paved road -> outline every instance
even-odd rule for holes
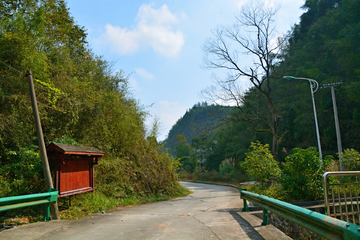
[[[291,239],[272,226],[261,226],[261,220],[248,213],[241,213],[242,203],[240,199],[238,190],[228,187],[213,185],[183,182],[182,184],[194,192],[188,196],[168,201],[153,203],[110,211],[103,214],[94,214],[75,221],[53,221],[49,223],[35,223],[0,232],[0,239],[29,239],[56,240],[65,239],[69,240],[112,239],[260,239]]]

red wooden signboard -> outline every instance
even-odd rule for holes
[[[94,182],[94,165],[97,164],[99,158],[104,155],[104,152],[92,147],[77,146],[58,143],[53,143],[46,147],[50,164],[55,169],[55,187],[59,192],[59,197],[62,197],[94,190],[95,189]]]

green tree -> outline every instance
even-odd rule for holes
[[[343,161],[344,165],[344,170],[349,171],[359,171],[360,167],[360,154],[357,150],[353,149],[345,149],[343,153],[341,155],[341,160]]]
[[[87,35],[83,27],[79,26],[71,16],[64,0],[31,0],[25,1],[9,0],[0,2],[0,173],[0,185],[4,187],[3,193],[9,195],[42,192],[42,171],[38,171],[39,163],[36,134],[26,78],[23,73],[31,69],[34,78],[40,116],[46,145],[53,140],[96,147],[104,151],[106,155],[95,169],[95,179],[98,190],[109,196],[118,197],[128,195],[167,194],[174,193],[180,186],[176,181],[176,169],[179,163],[161,150],[156,140],[156,128],[155,124],[148,138],[144,120],[148,114],[143,107],[129,92],[127,75],[121,71],[115,72],[110,63],[92,53],[86,42]]]
[[[189,143],[187,143],[186,137],[183,135],[179,134],[175,137],[179,140],[178,141],[176,145],[176,156],[179,160],[181,165],[182,165],[182,168],[189,172],[193,172],[195,169],[197,165],[197,160],[194,155],[191,147]]]
[[[246,155],[245,161],[244,161],[243,165],[248,175],[254,177],[261,182],[262,189],[264,189],[264,182],[269,182],[272,178],[276,178],[280,176],[280,169],[277,162],[274,159],[269,149],[269,144],[262,145],[258,140],[256,143],[252,142],[250,148],[252,149]]]
[[[320,1],[314,0],[307,0],[303,7],[305,11],[299,24],[295,25],[287,46],[282,52],[282,59],[275,68],[292,69],[286,74],[301,77],[316,79],[320,85],[331,82],[344,82],[337,89],[336,95],[339,112],[339,119],[341,131],[343,135],[343,145],[353,149],[359,145],[359,128],[354,120],[358,118],[357,108],[359,109],[358,93],[359,89],[359,66],[360,51],[358,37],[360,18],[358,14],[360,7],[359,1],[343,0]],[[276,102],[280,103],[282,116],[281,132],[287,132],[285,141],[279,144],[281,148],[291,149],[295,147],[305,148],[316,145],[316,136],[314,130],[314,118],[311,111],[312,105],[308,82],[304,81],[295,83],[280,81],[276,90],[278,97]],[[335,156],[336,140],[332,108],[331,95],[327,88],[319,91],[314,95],[317,109],[323,154],[331,154]]]
[[[280,180],[282,186],[286,192],[289,199],[296,200],[315,200],[323,198],[323,183],[322,176],[329,156],[326,156],[324,161],[325,165],[322,165],[317,149],[314,147],[310,147],[306,149],[295,148],[292,155],[287,156],[285,160],[286,162],[284,167],[282,173]]]
[[[201,169],[204,165],[209,159],[209,155],[211,154],[212,148],[211,149],[212,144],[212,140],[210,139],[209,138],[208,133],[201,133],[193,138],[191,146],[192,146],[194,153],[195,157],[198,159],[200,166]]]
[[[220,125],[222,121],[228,117],[228,114],[231,110],[231,108],[224,107],[213,105],[209,105],[205,102],[201,103],[197,103],[181,117],[171,129],[166,140],[164,141],[164,145],[169,148],[173,149],[177,142],[176,135],[180,134],[185,136],[189,144],[192,144],[193,137],[197,136],[203,133],[208,133],[213,131],[216,126]]]

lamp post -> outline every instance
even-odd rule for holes
[[[289,76],[284,76],[283,78],[287,79],[291,79],[306,80],[309,82],[310,86],[311,93],[313,106],[315,121],[316,131],[318,144],[319,154],[322,163],[323,161],[322,157],[322,153],[320,139],[318,124],[316,111],[314,97],[313,93],[315,93],[318,89],[319,85],[317,81],[312,79],[306,78],[297,77]]]

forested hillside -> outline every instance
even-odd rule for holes
[[[318,147],[317,142],[312,101],[309,82],[305,80],[284,79],[283,76],[290,76],[313,79],[317,81],[320,87],[314,94],[323,156],[332,155],[337,159],[337,145],[332,98],[330,88],[321,88],[325,84],[342,82],[335,89],[336,98],[343,149],[353,148],[359,150],[360,116],[360,47],[360,2],[351,0],[331,0],[327,1],[311,0],[306,0],[303,7],[305,12],[300,19],[300,23],[294,26],[288,35],[280,39],[279,52],[270,52],[262,57],[271,64],[263,67],[269,71],[268,79],[264,74],[262,79],[255,75],[248,77],[254,84],[248,91],[240,95],[226,96],[241,103],[230,115],[230,121],[216,130],[212,136],[200,138],[204,144],[217,142],[208,153],[205,165],[211,169],[218,169],[221,162],[226,159],[233,158],[238,163],[243,161],[251,143],[257,140],[264,144],[274,145],[274,136],[276,141],[276,147],[272,153],[279,162],[283,162],[286,156],[292,153],[292,149],[299,148]],[[211,58],[207,63],[211,67],[216,68],[221,67],[229,69],[229,76],[235,79],[225,79],[219,87],[225,89],[230,93],[237,93],[237,85],[227,84],[236,82],[239,76],[248,76],[238,71],[236,62],[229,62],[229,66],[224,64],[231,55],[224,56],[219,54],[228,50],[222,45],[215,45],[220,42],[232,47],[237,56],[232,59],[241,59],[241,45],[234,41],[235,36],[242,37],[241,32],[231,30],[221,27],[221,31],[215,32],[215,40],[208,43],[204,48],[208,54],[218,54],[212,59],[222,59],[214,63]],[[259,40],[259,47],[259,57],[261,52],[261,45],[266,41]],[[257,54],[255,50],[248,54]],[[218,96],[216,92],[211,97]],[[238,18],[236,24],[240,23]]]
[[[359,116],[360,99],[357,93],[360,85],[360,45],[358,40],[360,27],[360,2],[348,0],[338,1],[334,0],[328,1],[311,1],[307,0],[304,7],[307,11],[301,16],[301,22],[295,26],[286,46],[276,67],[277,71],[287,75],[310,78],[318,81],[320,87],[328,83],[343,82],[335,90],[343,148],[350,148],[359,149]],[[279,147],[279,152],[284,148],[290,150],[295,147],[317,146],[315,132],[314,115],[311,108],[312,106],[309,82],[301,80],[289,80],[281,79],[277,85],[276,96],[278,108],[278,112],[282,117],[280,125],[281,132],[285,135]],[[318,117],[321,143],[324,155],[331,154],[336,156],[337,150],[333,106],[330,88],[321,88],[314,94]]]
[[[213,105],[208,105],[207,102],[204,102],[196,104],[184,114],[184,116],[179,119],[169,132],[167,139],[164,142],[164,146],[173,150],[178,140],[176,136],[180,134],[186,138],[187,143],[191,144],[193,137],[197,136],[202,133],[206,133],[210,135],[211,132],[225,122],[231,109],[232,108]]]
[[[301,22],[295,26],[277,69],[281,71],[287,70],[286,75],[311,78],[317,80],[321,86],[326,83],[343,82],[340,86],[336,87],[336,96],[343,147],[359,149],[359,107],[360,99],[358,93],[360,82],[360,45],[359,41],[360,19],[360,2],[348,0],[312,1],[307,0],[304,6],[307,11],[301,17]],[[282,116],[281,131],[287,134],[281,146],[289,149],[295,147],[316,146],[316,141],[313,121],[314,117],[311,111],[311,99],[308,81],[282,80],[278,85],[278,92],[279,112]],[[333,154],[337,153],[335,126],[330,88],[321,88],[315,94],[315,99],[319,121],[319,126],[322,146],[325,154]]]
[[[147,113],[141,104],[134,98],[129,90],[127,76],[121,71],[114,72],[110,63],[93,53],[86,42],[87,33],[84,28],[76,24],[63,0],[31,0],[27,1],[0,1],[0,171],[0,197],[47,191],[44,181],[28,87],[25,71],[32,70],[44,135],[46,145],[53,141],[65,143],[78,143],[82,145],[95,147],[105,152],[105,156],[95,168],[95,183],[98,194],[119,199],[125,196],[143,196],[175,193],[180,186],[176,181],[175,169],[177,163],[166,154],[158,151],[160,147],[156,139],[156,131],[146,131],[144,124]],[[153,133],[147,137],[147,132]]]

